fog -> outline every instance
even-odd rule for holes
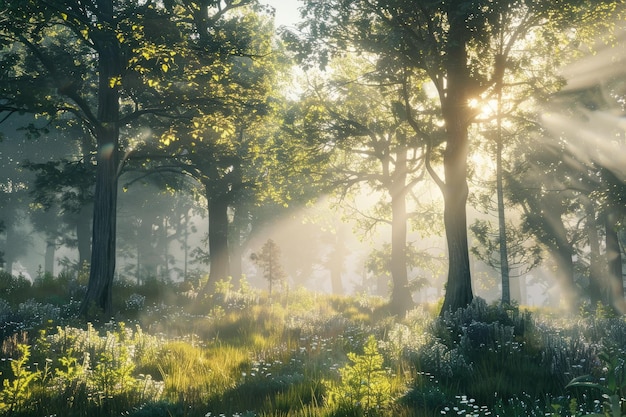
[[[387,197],[365,187],[353,199],[340,201],[332,196],[321,198],[315,204],[287,209],[283,218],[270,224],[256,225],[242,239],[241,272],[255,288],[268,288],[262,272],[250,257],[270,238],[278,245],[281,255],[280,261],[287,275],[289,288],[303,287],[317,292],[350,294],[363,293],[388,297],[389,273],[372,270],[370,262],[375,251],[383,251],[390,241],[390,226],[382,221],[363,226],[363,217],[377,201]],[[181,192],[166,191],[148,182],[136,181],[124,174],[120,180],[118,211],[118,234],[116,279],[141,282],[151,277],[174,282],[206,276],[210,268],[202,259],[206,257],[208,224],[205,201]],[[547,136],[534,138],[542,149],[560,154],[553,137],[563,137],[571,159],[564,161],[584,172],[586,166],[596,166],[609,171],[622,182],[626,180],[624,133],[626,126],[624,111],[626,88],[623,50],[607,47],[592,55],[562,69],[567,85],[546,107],[540,120]],[[47,272],[57,275],[79,263],[75,231],[62,230],[54,239],[53,263],[47,265],[45,258],[51,256],[50,239],[44,231],[58,226],[63,215],[54,210],[39,213],[37,224],[18,208],[13,219],[4,219],[13,228],[3,234],[5,256],[11,259],[10,271],[31,280]],[[410,220],[408,244],[423,256],[421,265],[410,269],[409,280],[419,284],[413,295],[415,301],[436,301],[443,294],[446,272],[446,246],[441,225],[443,208],[440,192],[431,181],[425,180],[412,191],[419,203],[409,202],[410,210],[418,215]],[[33,174],[18,166],[28,157],[35,162],[43,163],[71,157],[77,153],[76,147],[58,145],[67,142],[53,135],[30,142],[16,128],[16,124],[5,124],[3,130],[8,139],[2,145],[2,166],[5,171],[19,172],[21,177],[10,179],[4,186],[7,193],[33,180]],[[512,297],[521,304],[559,306],[560,291],[556,274],[561,266],[547,256],[540,266],[527,272],[521,267],[512,269]],[[474,294],[490,301],[497,300],[500,295],[499,272],[471,255]],[[471,193],[482,192],[480,182],[493,175],[493,161],[488,155],[476,153],[470,157],[476,176],[471,178]],[[494,217],[470,206],[468,210],[468,225],[478,219],[494,222]],[[506,214],[519,225],[520,210],[510,206]],[[585,247],[575,260],[588,255],[589,248]],[[616,42],[623,45],[626,37],[622,32]],[[470,233],[470,247],[478,244]],[[20,198],[33,198],[28,193]],[[333,283],[333,276],[341,278]]]

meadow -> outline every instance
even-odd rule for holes
[[[317,294],[300,288],[268,299],[267,294],[244,285],[235,290],[229,282],[221,282],[213,296],[200,300],[195,295],[199,282],[165,283],[152,280],[140,285],[122,281],[115,285],[115,318],[96,318],[87,324],[78,318],[79,296],[84,287],[80,275],[40,276],[33,284],[4,273],[0,278],[1,371],[0,416],[200,416],[204,417],[475,416],[626,416],[626,321],[602,308],[565,317],[553,311],[512,306],[507,308],[477,298],[468,308],[438,318],[439,304],[419,305],[404,318],[391,316],[383,299],[364,296],[343,297]]]

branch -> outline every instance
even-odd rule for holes
[[[407,82],[406,73],[402,83],[402,89],[405,105],[405,109],[408,123],[419,136],[425,139],[427,146],[424,159],[425,168],[433,179],[442,192],[445,190],[446,184],[434,170],[431,164],[430,157],[432,150],[432,138],[422,130],[413,116],[413,110],[410,104]]]

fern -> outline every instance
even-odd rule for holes
[[[14,412],[21,411],[28,402],[32,394],[30,390],[31,386],[40,376],[41,371],[30,371],[27,366],[28,361],[30,357],[30,346],[25,344],[20,344],[17,346],[19,353],[19,358],[15,359],[11,362],[11,369],[14,376],[13,380],[3,379],[3,388],[0,394],[0,412],[6,412],[10,413]]]

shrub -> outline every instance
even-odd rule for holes
[[[47,322],[58,322],[61,316],[61,308],[51,304],[38,302],[34,299],[30,299],[18,305],[17,316],[27,329],[33,329],[38,327]]]
[[[360,415],[371,416],[383,411],[391,405],[393,398],[393,391],[390,372],[383,368],[384,357],[379,353],[376,340],[372,335],[366,342],[363,355],[358,355],[354,353],[348,353],[348,358],[352,363],[339,369],[340,378],[339,382],[324,381],[327,391],[327,404],[341,415]]]
[[[0,392],[0,412],[6,412],[10,414],[16,412],[21,412],[29,404],[30,396],[32,392],[30,389],[33,384],[42,374],[38,371],[30,371],[27,366],[28,361],[30,357],[30,346],[23,344],[18,345],[19,357],[14,359],[11,363],[11,367],[13,374],[13,379],[5,378],[3,382],[3,388]]]
[[[508,399],[516,398],[523,392],[535,398],[563,395],[570,375],[583,371],[574,365],[590,363],[594,355],[593,347],[580,341],[580,338],[565,338],[551,327],[537,326],[529,313],[496,305],[488,306],[483,300],[477,299],[468,308],[445,314],[432,322],[427,340],[422,345],[411,349],[407,354],[419,372],[436,376],[440,383],[436,387],[451,396],[461,393],[491,406],[497,398]],[[425,390],[431,392],[434,386],[416,379],[412,388],[416,393],[406,398],[418,398]]]
[[[28,294],[31,288],[31,283],[24,276],[14,276],[6,271],[0,271],[0,294],[2,294],[9,299],[14,307],[20,302],[24,301]]]
[[[591,393],[592,398],[597,398],[598,402],[602,401],[603,414],[590,414],[590,416],[602,416],[621,417],[626,415],[626,401],[624,398],[626,395],[626,350],[624,350],[623,345],[616,345],[606,340],[603,347],[598,357],[603,366],[600,370],[600,376],[588,375],[584,375],[574,379],[566,386],[570,389],[578,389],[585,390]]]

